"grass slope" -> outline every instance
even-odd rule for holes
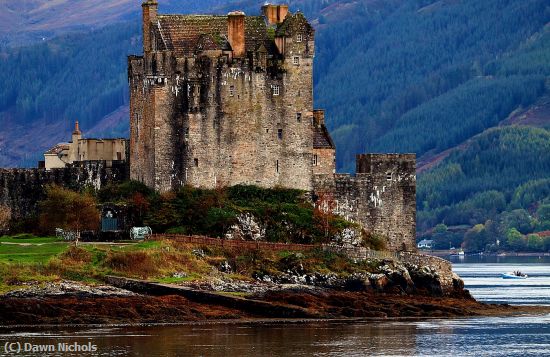
[[[373,271],[373,262],[353,262],[343,256],[318,250],[300,253],[290,252],[275,252],[251,250],[225,250],[221,248],[182,244],[167,240],[161,241],[149,241],[122,246],[108,245],[82,244],[78,247],[70,246],[66,244],[55,244],[55,250],[47,245],[20,246],[16,248],[11,247],[10,256],[15,258],[8,258],[8,253],[0,253],[0,293],[21,288],[22,283],[54,281],[62,279],[92,283],[100,282],[106,275],[115,275],[167,283],[178,283],[190,281],[207,281],[212,278],[220,278],[253,281],[255,274],[277,274],[297,269],[306,273],[316,272],[341,276],[347,276],[356,272]],[[232,267],[233,272],[229,274],[222,274],[217,270],[224,261]],[[0,244],[0,252],[3,252],[4,245]],[[43,254],[35,254],[37,250],[41,250]]]

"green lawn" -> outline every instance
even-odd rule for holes
[[[65,251],[69,244],[67,243],[45,243],[25,245],[9,244],[4,244],[0,243],[0,262],[11,263],[46,263],[51,258]]]
[[[33,235],[27,234],[22,234],[14,236],[4,236],[0,237],[0,243],[4,242],[11,243],[26,243],[37,244],[44,243],[63,242],[63,240],[59,238],[55,237],[37,237]]]
[[[26,239],[22,239],[4,236],[0,238],[0,262],[13,263],[47,263],[49,259],[65,251],[73,243],[60,240],[54,237],[37,237]],[[104,251],[121,251],[144,250],[160,247],[159,243],[155,242],[142,242],[142,243],[124,246],[112,245],[104,245],[84,244],[78,245],[91,252],[95,253],[97,249]]]

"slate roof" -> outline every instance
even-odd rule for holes
[[[335,149],[335,146],[329,133],[325,125],[320,125],[322,126],[316,126],[314,129],[313,145],[315,149]]]
[[[295,14],[291,14],[289,13],[282,23],[277,27],[276,32],[276,36],[290,36],[290,27],[294,24],[301,24],[303,29],[308,32],[313,32],[313,27],[309,23],[302,13],[298,12]]]
[[[46,150],[45,154],[51,154],[58,155],[64,151],[67,150],[69,150],[69,144],[65,143],[60,143],[51,148],[47,151]]]
[[[158,30],[168,50],[174,51],[180,55],[191,55],[196,51],[201,49],[206,50],[224,49],[228,46],[227,39],[228,31],[227,16],[203,15],[159,15],[157,24]],[[262,43],[268,48],[274,48],[267,42],[274,42],[268,39],[267,32],[267,26],[262,16],[245,16],[245,47],[246,51],[255,51]]]

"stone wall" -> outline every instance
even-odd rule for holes
[[[275,20],[274,27],[266,27],[266,18],[234,12],[228,16],[160,15],[156,13],[156,2],[145,2],[144,7],[144,56],[129,56],[128,67],[130,91],[131,177],[163,193],[186,184],[194,187],[213,188],[241,184],[265,187],[285,187],[314,192],[320,206],[359,224],[369,232],[387,237],[387,248],[393,251],[415,251],[415,155],[360,155],[357,159],[357,176],[335,175],[335,147],[324,123],[324,111],[313,110],[313,60],[315,52],[314,30],[302,13],[287,14],[287,6],[263,7],[269,23]]]
[[[0,169],[0,204],[6,205],[10,207],[12,211],[12,217],[16,219],[30,216],[37,212],[37,205],[39,201],[45,197],[45,188],[49,185],[54,184],[77,190],[87,186],[92,186],[96,190],[111,182],[121,182],[128,179],[128,167],[126,163],[122,162],[114,162],[109,165],[105,162],[99,162],[83,162],[71,167],[50,170],[40,169]]]
[[[349,247],[337,245],[330,245],[326,244],[328,245],[323,245],[323,250],[330,252],[344,255],[350,259],[358,261],[365,260],[367,259],[367,249],[364,247]]]
[[[314,175],[314,189],[317,200],[316,205],[326,211],[330,211],[343,217],[348,220],[358,223],[368,232],[381,235],[387,238],[387,248],[391,251],[415,251],[416,209],[416,193],[415,156],[407,154],[369,154],[357,156],[357,172],[355,176],[338,174],[334,175]]]
[[[313,175],[334,174],[335,172],[335,149],[319,148],[314,148],[313,171]]]

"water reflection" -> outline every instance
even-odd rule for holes
[[[328,323],[294,324],[261,324],[160,326],[101,329],[65,330],[50,332],[45,336],[35,333],[11,333],[0,335],[0,347],[7,341],[42,343],[74,342],[85,343],[91,341],[98,346],[98,356],[225,356],[361,356],[372,355],[395,356],[476,356],[507,355],[542,356],[550,352],[550,315],[535,317],[449,319],[417,321]],[[34,354],[21,354],[29,356]],[[71,354],[75,356],[84,354]]]
[[[139,355],[164,355],[181,356],[183,352],[187,355],[200,356],[285,356],[291,351],[294,356],[308,356],[314,351],[318,356],[349,355],[362,356],[382,351],[395,351],[399,354],[409,355],[414,353],[416,346],[415,332],[416,327],[412,325],[401,325],[383,329],[378,326],[341,324],[275,325],[258,326],[248,325],[229,325],[202,327],[167,327],[153,331],[149,339],[128,339],[124,342],[131,345],[131,350]],[[114,347],[107,345],[107,349]],[[117,340],[116,345],[121,342]]]
[[[415,355],[417,345],[415,324],[391,323],[315,323],[313,324],[271,324],[251,325],[157,326],[103,329],[99,330],[91,329],[76,331],[67,330],[51,333],[47,336],[35,334],[6,334],[0,336],[0,343],[15,339],[22,342],[31,341],[35,344],[49,344],[61,342],[73,343],[76,341],[84,344],[91,341],[98,346],[99,355],[170,356],[303,356],[315,355],[322,356],[361,356],[377,354],[392,355]]]

